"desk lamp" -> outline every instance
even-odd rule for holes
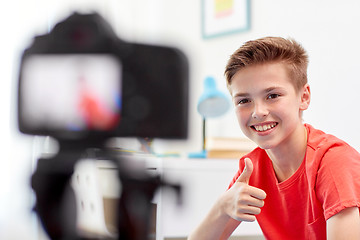
[[[197,110],[203,118],[202,135],[202,151],[197,153],[190,153],[188,158],[207,158],[207,153],[205,148],[206,130],[206,119],[220,116],[226,113],[230,106],[228,99],[223,92],[219,91],[216,87],[216,83],[214,78],[209,76],[205,78],[204,83],[204,90],[202,94],[199,99],[197,106]]]

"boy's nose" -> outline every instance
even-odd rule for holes
[[[268,111],[265,104],[261,103],[255,103],[254,105],[253,114],[252,112],[252,117],[256,119],[261,119],[267,116],[269,112]]]

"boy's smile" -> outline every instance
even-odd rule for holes
[[[308,104],[303,97],[303,90],[309,90],[307,85],[302,89],[297,91],[290,79],[287,69],[283,63],[269,63],[268,64],[254,65],[241,70],[234,75],[230,88],[235,106],[235,110],[239,124],[244,134],[264,149],[271,149],[282,146],[285,147],[288,143],[295,144],[292,140],[296,140],[296,134],[301,131],[303,134],[303,126],[301,116],[301,112],[307,108]]]
[[[268,134],[271,131],[276,127],[278,123],[276,122],[272,122],[270,123],[265,123],[253,125],[250,127],[252,128],[256,131],[260,133],[264,133]]]

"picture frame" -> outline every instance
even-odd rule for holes
[[[220,36],[242,32],[250,30],[250,0],[202,0],[202,15],[202,35],[204,39],[214,38]]]

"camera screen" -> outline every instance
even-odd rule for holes
[[[22,83],[20,87],[21,95],[20,103],[21,109],[20,115],[26,128],[34,132],[55,131],[75,132],[94,131],[110,131],[118,126],[121,118],[122,100],[122,66],[119,59],[109,54],[36,54],[30,56],[24,61],[22,73]]]

